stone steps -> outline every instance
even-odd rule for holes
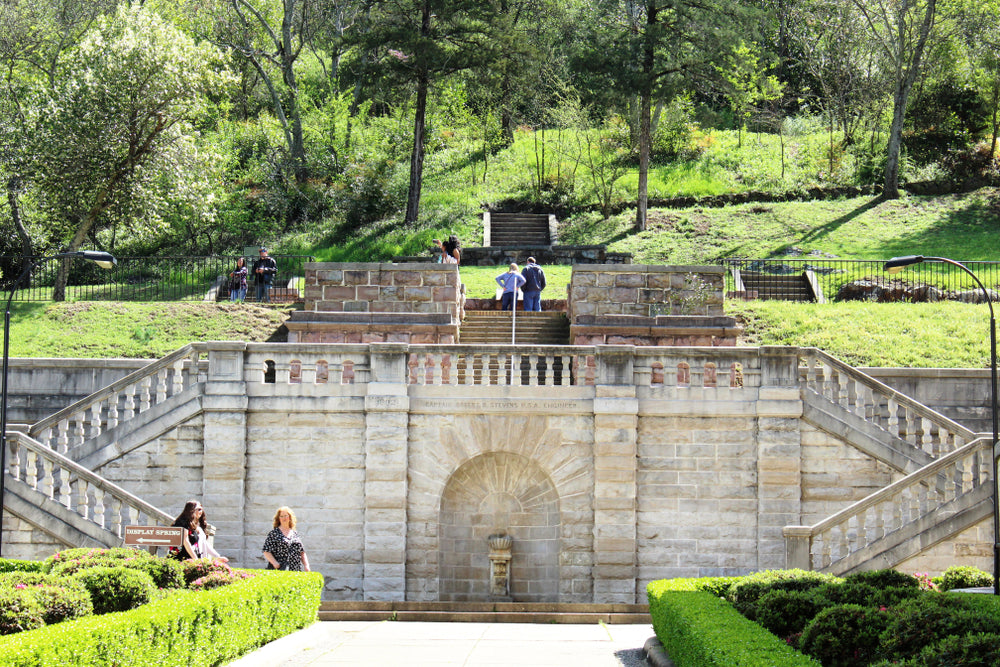
[[[517,311],[515,323],[515,343],[527,345],[564,345],[569,343],[569,322],[564,312],[531,312]],[[466,311],[466,316],[462,323],[459,333],[459,344],[509,344],[511,340],[511,323],[512,315],[510,311]]]
[[[551,244],[549,225],[549,216],[544,214],[498,213],[490,213],[490,246],[547,246]]]
[[[650,623],[648,605],[642,604],[531,603],[501,602],[387,602],[365,601],[325,601],[320,606],[318,616],[319,621],[373,620],[449,622],[579,624],[595,623],[616,624]]]
[[[756,294],[756,299],[783,300],[792,301],[811,302],[816,300],[808,279],[804,274],[772,275],[748,271],[741,271],[741,278],[747,294]]]

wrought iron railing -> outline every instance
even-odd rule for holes
[[[883,270],[884,260],[851,260],[816,257],[798,258],[756,259],[750,258],[721,258],[717,262],[731,270],[727,279],[727,292],[734,289],[732,270],[737,269],[742,273],[757,273],[770,276],[803,274],[806,270],[812,272],[827,301],[834,301],[841,287],[848,283],[867,279],[884,285],[891,280],[902,281],[915,286],[932,286],[944,292],[979,291],[968,275],[953,266],[941,263],[924,263],[911,266],[903,273],[890,276]],[[990,289],[1000,289],[1000,261],[962,261]]]
[[[201,256],[197,257],[117,257],[118,263],[114,269],[106,270],[88,262],[70,262],[66,298],[72,300],[99,301],[200,301],[212,298],[219,288],[225,293],[229,274],[235,267],[237,256]],[[50,301],[61,260],[49,260],[38,265],[13,296],[15,301]],[[304,275],[303,264],[316,260],[311,255],[272,255],[278,268],[273,285],[284,286],[293,278]],[[0,286],[6,295],[25,264],[21,257],[0,256]],[[247,257],[247,266],[251,267],[254,257]],[[251,276],[249,292],[253,293],[253,281]]]

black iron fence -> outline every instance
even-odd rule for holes
[[[237,256],[209,256],[205,257],[117,257],[118,265],[109,271],[89,262],[79,260],[47,260],[37,266],[14,294],[14,301],[51,301],[60,262],[68,261],[70,267],[65,296],[69,300],[103,301],[202,301],[219,291],[226,294],[229,274],[235,268]],[[304,276],[303,263],[315,261],[313,256],[299,255],[270,255],[275,259],[278,269],[273,285],[284,287],[294,278]],[[25,265],[22,256],[0,256],[0,287],[6,296]],[[251,267],[255,257],[246,257],[247,267]],[[249,293],[253,292],[253,276],[249,280]]]
[[[721,258],[718,263],[730,269],[727,279],[727,291],[735,290],[732,269],[738,269],[741,275],[754,274],[765,276],[801,275],[810,270],[821,289],[826,300],[834,300],[841,288],[849,283],[865,280],[885,285],[889,280],[902,281],[913,286],[927,286],[951,293],[979,289],[973,280],[965,273],[956,267],[943,263],[929,262],[908,266],[903,272],[891,275],[883,270],[884,260],[852,260],[817,258],[803,258],[758,259],[742,258]],[[988,261],[959,261],[971,270],[988,289],[1000,290],[1000,262]]]

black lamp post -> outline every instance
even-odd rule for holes
[[[7,417],[8,372],[11,308],[12,300],[17,290],[25,279],[39,263],[52,259],[64,259],[77,258],[92,262],[106,269],[112,269],[118,261],[110,253],[99,251],[82,251],[66,252],[40,258],[34,261],[27,260],[25,267],[19,276],[12,284],[6,306],[4,325],[4,336],[2,378],[2,389],[0,389],[0,515],[2,515],[3,499],[5,490],[7,441],[6,437]],[[0,549],[2,549],[2,539],[0,539]]]
[[[884,264],[884,270],[890,273],[898,273],[907,266],[924,262],[946,263],[959,268],[973,278],[982,291],[990,312],[991,393],[992,434],[993,516],[994,544],[993,551],[993,586],[995,595],[1000,595],[1000,486],[998,486],[998,450],[997,363],[996,334],[996,322],[990,293],[974,273],[961,263],[947,258],[914,255],[892,258]]]

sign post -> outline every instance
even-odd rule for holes
[[[158,547],[181,547],[183,543],[183,528],[179,527],[145,526],[126,526],[124,530],[124,546],[147,547],[150,553],[155,555]]]

